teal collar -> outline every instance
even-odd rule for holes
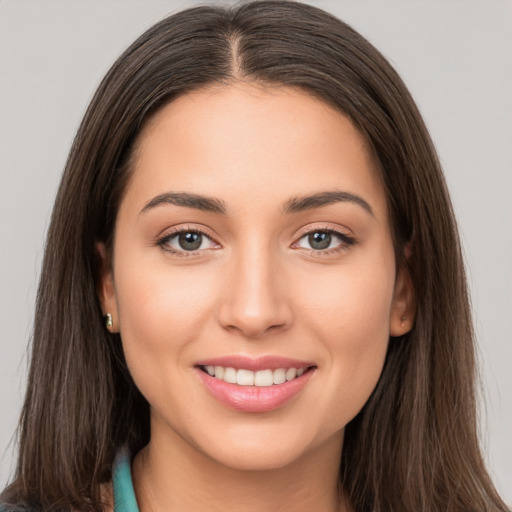
[[[130,453],[127,447],[123,447],[117,453],[114,461],[113,472],[114,512],[139,512],[139,510],[134,491],[131,473],[131,460]]]

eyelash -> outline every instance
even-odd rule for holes
[[[307,251],[311,254],[316,256],[321,255],[331,255],[347,249],[352,246],[356,245],[357,243],[356,239],[352,236],[341,230],[326,226],[324,227],[319,227],[312,229],[308,229],[301,232],[296,242],[292,246],[296,246],[302,239],[315,233],[326,233],[334,236],[340,240],[340,244],[335,247],[328,249],[315,249],[301,248]]]
[[[296,247],[299,242],[306,237],[316,233],[325,233],[333,235],[339,239],[341,243],[337,246],[329,249],[315,249],[301,248],[315,255],[322,255],[333,254],[346,249],[357,244],[356,239],[345,232],[329,227],[323,227],[308,230],[301,233],[296,242],[292,243],[292,247]],[[186,229],[178,228],[166,234],[156,241],[156,245],[160,247],[164,250],[180,257],[189,257],[198,255],[204,249],[195,251],[177,250],[172,248],[168,245],[169,241],[183,233],[193,233],[201,235],[209,239],[212,243],[217,244],[214,239],[203,230],[196,228],[188,228]]]
[[[184,233],[193,233],[201,235],[207,238],[213,243],[217,244],[210,235],[209,235],[203,230],[196,228],[189,227],[185,229],[181,228],[174,229],[169,233],[167,233],[156,241],[156,245],[160,247],[165,251],[172,253],[174,255],[181,257],[189,257],[197,255],[201,250],[192,251],[178,250],[172,248],[167,244],[174,238]]]

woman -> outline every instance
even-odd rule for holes
[[[474,357],[465,279],[453,215],[440,167],[421,117],[401,80],[381,55],[352,29],[321,11],[300,3],[253,2],[232,10],[202,7],[169,17],[141,36],[115,63],[93,98],[72,148],[55,205],[39,290],[30,376],[21,423],[19,466],[14,482],[1,496],[6,504],[30,509],[119,510],[276,510],[506,510],[487,476],[477,442],[473,383]]]

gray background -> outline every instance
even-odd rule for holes
[[[312,4],[330,11],[356,27],[390,59],[409,86],[424,116],[442,160],[460,224],[469,272],[481,363],[483,399],[481,419],[482,438],[489,467],[506,501],[512,503],[512,98],[512,4],[511,0],[371,1],[312,0]],[[26,345],[30,335],[36,286],[51,207],[59,178],[76,129],[97,84],[119,53],[140,33],[163,16],[197,2],[183,1],[77,0],[0,0],[0,413],[0,488],[7,482],[13,463],[12,437],[19,412],[26,374]]]

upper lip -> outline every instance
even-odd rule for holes
[[[197,362],[195,366],[214,366],[231,367],[237,369],[245,369],[255,371],[269,369],[273,370],[281,368],[304,368],[316,365],[309,361],[305,361],[273,355],[269,355],[256,358],[238,355],[225,356],[205,359]]]

